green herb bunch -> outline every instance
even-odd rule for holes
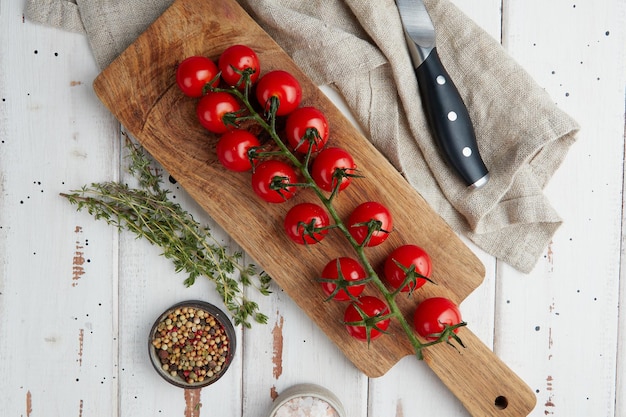
[[[179,204],[172,202],[169,195],[172,191],[162,188],[163,179],[162,170],[153,166],[153,161],[141,146],[126,137],[126,146],[128,150],[129,171],[138,181],[138,188],[132,188],[125,184],[118,182],[93,183],[69,194],[60,194],[77,207],[78,211],[86,210],[98,220],[103,220],[121,230],[127,230],[157,246],[163,250],[162,255],[173,262],[176,272],[185,272],[188,276],[183,283],[187,286],[192,286],[198,277],[204,276],[212,281],[236,324],[251,328],[251,321],[266,324],[268,317],[259,311],[259,305],[244,295],[243,288],[253,286],[263,295],[269,295],[270,277],[263,271],[259,272],[254,264],[244,264],[242,251],[231,251],[212,236],[210,227],[199,224],[188,211],[184,210]]]

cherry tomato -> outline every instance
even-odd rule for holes
[[[223,119],[225,114],[237,112],[241,109],[240,103],[231,95],[225,92],[209,92],[199,100],[197,107],[197,115],[201,125],[211,132],[220,134],[224,133],[233,128],[233,126],[226,125]]]
[[[208,58],[201,56],[192,56],[183,60],[178,66],[176,72],[176,80],[179,87],[182,92],[189,97],[202,97],[204,86],[218,74],[218,69],[214,62]],[[213,83],[213,86],[217,86],[218,80]]]
[[[433,297],[423,301],[418,305],[414,315],[414,328],[419,335],[429,340],[436,340],[444,329],[444,325],[452,326],[462,322],[461,314],[457,306],[449,299],[442,297]]]
[[[266,111],[269,110],[270,100],[274,96],[278,101],[278,106],[276,110],[276,116],[282,116],[287,115],[298,107],[302,98],[302,90],[300,84],[294,76],[287,72],[282,70],[275,70],[267,73],[259,79],[256,89],[256,97],[259,103],[264,107]]]
[[[323,290],[326,295],[337,301],[345,301],[358,298],[365,289],[365,284],[353,284],[357,282],[364,280],[367,276],[365,271],[359,262],[352,258],[346,257],[340,257],[329,262],[323,269],[321,276],[322,280],[337,280],[341,276],[343,279],[351,284],[343,288],[339,285],[340,289],[337,291],[338,285],[327,281],[322,281],[321,284]]]
[[[247,131],[239,129],[235,129],[225,133],[216,144],[216,152],[219,160],[224,167],[232,171],[241,172],[251,170],[252,164],[247,152],[252,148],[261,146],[258,138],[251,133]]]
[[[381,300],[372,296],[363,296],[357,301],[350,304],[347,308],[344,315],[344,323],[349,334],[359,340],[366,341],[371,341],[381,336],[388,327],[390,322],[390,317],[379,321],[369,319],[372,318],[381,317],[389,314],[389,307]],[[370,322],[370,326],[359,324],[347,324],[363,321]]]
[[[327,228],[330,223],[328,215],[322,207],[312,203],[301,203],[291,208],[288,212],[285,218],[284,225],[285,230],[289,238],[296,243],[301,244],[314,244],[319,242],[329,233]],[[325,228],[322,230],[316,230],[321,228]]]
[[[316,152],[322,149],[328,140],[329,130],[327,120],[323,113],[318,109],[314,107],[301,107],[290,113],[286,121],[285,136],[288,142],[295,151],[306,154],[310,147],[312,152]]]
[[[236,86],[240,89],[245,89],[245,83],[241,83],[241,76],[240,72],[246,71],[250,73],[250,81],[252,85],[258,80],[260,72],[260,63],[257,54],[250,47],[243,45],[234,45],[224,50],[218,61],[218,67],[221,72],[221,77],[229,86]]]
[[[352,177],[343,174],[353,174],[356,169],[356,166],[350,153],[341,148],[335,147],[330,147],[321,151],[314,160],[311,166],[311,175],[317,185],[323,190],[330,192],[334,190],[340,179],[339,191],[343,190],[350,184]]]
[[[349,216],[347,224],[350,233],[359,244],[363,244],[367,238],[369,231],[369,224],[372,228],[372,232],[371,236],[365,245],[370,247],[379,245],[385,241],[392,229],[393,224],[392,217],[388,209],[383,205],[377,202],[365,202],[355,208],[353,212]]]
[[[414,282],[405,285],[400,292],[405,292],[412,291],[422,286],[426,283],[426,279],[418,277],[420,276],[430,277],[431,270],[431,261],[427,252],[419,246],[410,244],[398,247],[387,256],[384,266],[384,276],[386,281],[395,289],[400,287],[407,277],[407,272],[412,275]]]
[[[297,183],[297,176],[295,170],[288,164],[284,162],[276,160],[267,160],[256,166],[252,175],[252,188],[257,195],[264,200],[270,203],[282,203],[293,197],[296,193],[297,187],[292,185],[285,185]]]

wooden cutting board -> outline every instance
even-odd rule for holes
[[[288,240],[282,228],[283,218],[288,209],[299,202],[316,200],[312,192],[302,190],[296,198],[283,204],[268,204],[257,198],[250,188],[250,174],[234,174],[223,169],[217,160],[214,148],[217,138],[204,130],[195,119],[195,100],[182,95],[175,84],[175,68],[180,61],[191,55],[203,55],[216,59],[227,46],[240,43],[252,47],[259,55],[263,72],[275,69],[285,69],[297,77],[303,86],[303,104],[319,107],[328,117],[331,131],[330,144],[351,150],[363,179],[356,179],[337,199],[337,210],[344,218],[360,203],[371,200],[386,204],[394,218],[394,231],[384,245],[367,249],[370,261],[378,267],[392,249],[402,244],[411,243],[421,246],[431,255],[433,266],[432,278],[438,285],[426,285],[410,298],[400,296],[399,303],[409,320],[419,300],[440,294],[460,303],[483,281],[485,267],[423,199],[294,63],[290,58],[250,17],[234,0],[213,1],[208,8],[205,0],[178,0],[95,80],[94,88],[98,96],[116,117],[169,172],[194,199],[202,206],[308,315],[361,371],[371,377],[381,376],[402,358],[414,352],[398,324],[391,325],[390,334],[375,341],[369,346],[350,337],[341,322],[346,304],[323,301],[324,296],[315,279],[328,261],[338,256],[354,256],[351,248],[340,235],[331,233],[321,244],[303,247]],[[458,333],[467,347],[460,352],[446,345],[439,345],[425,350],[425,361],[474,416],[524,416],[533,409],[536,400],[533,392],[466,327]]]

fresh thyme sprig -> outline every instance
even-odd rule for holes
[[[259,311],[258,304],[244,296],[243,287],[254,287],[263,295],[269,295],[270,277],[264,272],[258,272],[255,264],[243,264],[243,253],[239,251],[231,252],[227,248],[214,238],[209,227],[200,225],[190,213],[169,198],[170,191],[162,188],[162,174],[153,166],[152,161],[140,146],[126,138],[126,145],[129,151],[129,172],[138,180],[139,188],[132,188],[125,184],[114,182],[93,183],[69,194],[60,194],[77,207],[78,211],[85,210],[99,220],[103,220],[121,230],[127,230],[157,246],[163,250],[162,255],[173,262],[176,272],[185,272],[188,276],[183,283],[187,286],[191,286],[199,276],[205,276],[213,282],[226,307],[230,312],[236,325],[251,327],[251,320],[266,324],[268,317]]]

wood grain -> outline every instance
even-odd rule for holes
[[[380,265],[390,248],[406,243],[414,243],[426,248],[433,260],[433,279],[438,285],[430,285],[411,299],[400,299],[401,310],[409,317],[420,298],[442,294],[460,303],[480,284],[484,276],[484,266],[377,150],[372,146],[262,29],[233,0],[217,2],[208,14],[201,0],[178,0],[134,43],[95,80],[94,88],[98,96],[127,129],[177,180],[208,214],[220,224],[246,252],[254,258],[360,370],[372,377],[384,375],[399,359],[413,352],[397,323],[390,328],[392,335],[381,339],[369,346],[350,338],[340,322],[345,306],[338,303],[322,303],[323,294],[314,280],[327,261],[337,256],[352,255],[352,250],[339,235],[331,235],[322,244],[305,248],[291,243],[282,232],[282,219],[288,208],[297,203],[315,198],[312,193],[303,190],[293,201],[278,205],[269,205],[259,200],[249,188],[250,174],[234,175],[220,167],[213,150],[216,137],[204,131],[195,119],[195,101],[185,97],[176,88],[174,76],[177,63],[188,56],[199,54],[215,58],[228,46],[235,43],[247,44],[258,52],[264,71],[279,68],[289,71],[299,79],[303,87],[304,105],[315,105],[327,114],[331,128],[331,143],[351,150],[361,173],[365,178],[357,181],[338,197],[337,210],[344,218],[356,205],[369,200],[378,200],[389,207],[394,217],[394,231],[385,245],[367,250],[373,265]],[[469,330],[464,329],[462,335],[468,346],[461,354],[446,346],[436,346],[427,353],[426,362],[473,415],[526,415],[535,407],[534,393]]]

